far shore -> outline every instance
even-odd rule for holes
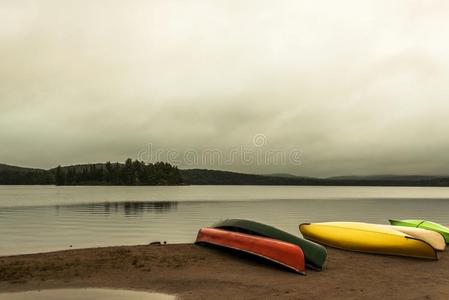
[[[308,270],[306,276],[299,275],[265,261],[219,248],[186,244],[167,244],[169,245],[124,246],[60,251],[56,252],[0,257],[0,292],[8,292],[60,288],[98,287],[153,291],[176,295],[182,299],[269,299],[273,298],[292,299],[449,299],[449,250],[440,254],[440,261],[431,261],[408,258],[357,253],[328,248],[328,259],[325,270],[321,271]]]

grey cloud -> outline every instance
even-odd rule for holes
[[[268,138],[263,150],[302,151],[302,165],[251,164],[213,165],[208,167],[261,173],[286,172],[302,175],[326,176],[342,174],[405,173],[443,174],[447,171],[449,145],[446,141],[448,101],[449,59],[448,55],[449,11],[446,1],[322,1],[131,1],[108,1],[4,0],[0,5],[0,82],[0,162],[39,167],[51,167],[62,164],[124,159],[134,156],[149,143],[158,148],[175,151],[218,149],[223,151],[242,146],[251,147],[254,134],[262,133]]]

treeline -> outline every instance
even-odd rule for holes
[[[26,168],[0,164],[0,184],[15,185],[45,185],[49,184],[64,185],[177,185],[181,184],[194,185],[307,185],[330,186],[434,186],[449,187],[449,176],[419,176],[383,175],[362,177],[358,176],[344,176],[328,178],[322,178],[287,176],[247,174],[215,170],[199,169],[192,169],[180,170],[168,163],[160,162],[146,164],[141,161],[128,159],[123,163],[102,163],[60,167],[48,170]]]
[[[50,184],[61,185],[176,185],[183,184],[182,178],[178,168],[168,163],[163,162],[149,163],[147,164],[141,161],[128,159],[123,163],[113,163],[109,162],[105,163],[58,167],[50,170],[23,168],[0,164],[0,184],[7,185],[46,185]]]
[[[309,186],[313,185],[318,186],[438,186],[445,187],[449,186],[449,177],[417,176],[389,176],[383,179],[381,175],[377,178],[353,178],[349,177],[335,178],[290,177],[271,175],[262,175],[248,174],[224,171],[217,170],[197,169],[188,169],[186,170],[181,170],[184,184],[193,185],[300,185]]]
[[[8,170],[0,171],[0,184],[5,185],[41,185],[54,184],[54,176],[51,172],[43,170],[41,171],[24,171]]]
[[[93,164],[82,166],[57,167],[54,172],[55,184],[58,185],[177,185],[182,184],[182,178],[178,168],[168,163],[162,162],[151,163],[147,164],[141,161],[127,159],[124,164],[114,163],[108,162],[104,164]]]

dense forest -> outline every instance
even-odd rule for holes
[[[7,185],[19,185],[23,184],[30,185],[39,185],[54,184],[54,176],[51,172],[43,170],[20,171],[16,170],[0,170],[0,184]]]
[[[3,165],[0,169],[0,184],[44,184],[67,185],[178,185],[183,183],[181,175],[178,168],[168,163],[162,162],[151,163],[147,164],[143,162],[135,160],[128,159],[123,163],[114,163],[108,162],[104,164],[92,164],[71,166],[63,167],[59,166],[53,169],[47,170],[21,168]]]
[[[143,162],[135,160],[127,159],[124,164],[114,163],[108,162],[102,165],[92,164],[85,166],[72,166],[63,168],[59,166],[54,170],[55,182],[56,185],[177,185],[182,184],[182,179],[178,168],[173,166],[168,163],[161,162],[151,163],[147,164]]]
[[[187,169],[181,170],[176,167],[164,162],[149,163],[128,159],[123,163],[100,163],[59,167],[48,170],[25,168],[8,165],[0,164],[0,184],[17,185],[45,185],[49,184],[64,185],[178,185],[182,184],[189,185],[297,185],[364,186],[449,186],[449,176],[408,175],[384,175],[362,176],[344,176],[324,178],[303,177],[286,174],[256,175],[216,170],[198,169]]]

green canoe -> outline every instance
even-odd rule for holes
[[[326,248],[316,243],[301,238],[271,226],[250,220],[238,219],[226,219],[228,220],[221,221],[213,225],[213,227],[234,231],[253,234],[279,240],[297,245],[302,249],[305,257],[306,264],[314,269],[321,270],[326,260],[327,254]]]
[[[392,225],[401,226],[413,227],[426,229],[438,232],[443,235],[444,238],[447,244],[449,244],[449,228],[440,224],[433,222],[425,220],[394,220],[390,219],[389,221]]]

